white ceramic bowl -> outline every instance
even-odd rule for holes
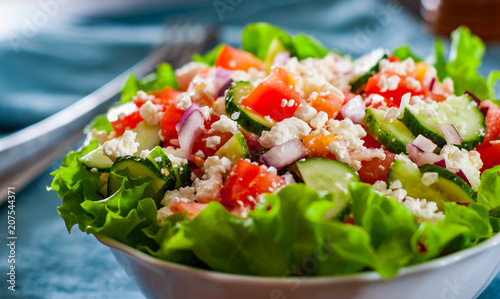
[[[237,299],[256,298],[260,299],[329,298],[366,298],[373,299],[380,298],[389,299],[396,298],[441,299],[476,298],[487,286],[500,270],[500,232],[488,240],[476,246],[432,261],[402,269],[396,278],[384,281],[375,271],[338,277],[277,278],[236,275],[204,270],[160,260],[105,236],[95,236],[102,243],[110,247],[117,260],[136,281],[144,294],[149,298],[180,298],[185,299],[198,298]]]

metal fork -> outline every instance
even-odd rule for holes
[[[212,46],[216,42],[218,33],[215,27],[183,22],[168,22],[164,28],[163,43],[156,47],[148,57],[94,92],[61,111],[39,122],[17,132],[0,139],[0,205],[7,199],[7,187],[15,187],[17,192],[29,183],[65,152],[74,147],[76,143],[83,138],[83,128],[96,114],[105,112],[110,105],[118,101],[121,88],[131,72],[141,77],[153,71],[160,62],[167,61],[175,68],[189,61],[192,55]]]

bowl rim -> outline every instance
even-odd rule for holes
[[[280,285],[285,285],[289,286],[299,280],[309,286],[328,284],[338,284],[362,282],[385,281],[377,272],[373,271],[360,272],[338,276],[313,276],[309,277],[267,276],[257,276],[227,273],[203,269],[159,259],[153,256],[129,246],[113,238],[96,233],[94,236],[99,242],[111,248],[122,252],[154,268],[180,272],[198,277],[199,278],[216,282],[253,284],[256,283],[275,286]],[[485,251],[500,244],[500,231],[488,239],[474,246],[451,254],[418,264],[402,268],[392,280],[418,273],[431,271],[451,265]]]

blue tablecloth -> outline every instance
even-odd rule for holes
[[[302,31],[315,36],[327,46],[348,52],[355,56],[380,46],[390,49],[405,43],[412,44],[416,52],[425,55],[430,49],[433,38],[414,14],[408,12],[396,2],[387,3],[374,0],[333,1],[259,1],[221,1],[238,5],[219,15],[211,1],[198,1],[197,7],[175,6],[153,12],[137,14],[127,13],[88,18],[49,26],[14,49],[8,40],[0,43],[0,133],[5,133],[22,127],[52,114],[99,87],[147,55],[154,44],[160,39],[164,17],[181,17],[211,21],[222,26],[222,41],[238,45],[241,29],[247,22],[264,21],[274,23],[293,33]],[[54,192],[45,192],[51,181],[50,172],[58,167],[60,161],[56,161],[38,178],[25,189],[16,193],[16,292],[7,291],[8,246],[0,245],[0,297],[43,298],[142,298],[138,288],[117,263],[108,248],[98,243],[95,239],[76,230],[70,236],[55,209],[62,202]],[[483,70],[500,69],[500,45],[490,45],[484,61]],[[7,208],[5,204],[0,209],[0,241],[7,244]],[[497,277],[480,298],[499,298],[500,277]]]

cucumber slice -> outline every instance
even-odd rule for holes
[[[80,160],[83,164],[89,168],[95,168],[101,171],[105,171],[105,172],[109,171],[110,167],[112,166],[113,162],[110,158],[103,153],[103,149],[102,145],[101,145],[97,147],[97,148],[90,152],[86,155],[80,158]]]
[[[363,121],[363,123],[368,133],[389,150],[394,153],[406,153],[406,145],[414,141],[415,137],[407,127],[403,123],[396,119],[392,123],[387,121],[384,119],[385,111],[383,110],[371,108],[367,108],[365,114]]]
[[[238,133],[231,137],[215,154],[218,158],[227,157],[234,164],[240,159],[250,158],[250,154],[249,151],[248,146],[244,137],[242,133]]]
[[[386,53],[383,49],[377,49],[368,54],[361,57],[353,61],[353,65],[355,73],[360,75],[350,82],[351,92],[355,93],[368,82],[369,78],[379,71],[379,62],[383,59],[387,59],[388,57]]]
[[[183,164],[183,165],[176,167],[172,168],[175,176],[175,189],[179,189],[179,188],[191,185],[191,171],[189,167],[189,164]]]
[[[357,174],[348,164],[334,160],[325,158],[311,158],[301,161],[297,161],[296,165],[304,182],[313,189],[317,191],[339,192],[339,189],[348,190],[348,185],[352,182],[356,182],[360,180]]]
[[[462,139],[462,144],[456,146],[469,150],[473,149],[483,141],[486,128],[484,116],[469,96],[465,95],[459,97],[451,96],[446,100],[442,102],[429,104],[427,103],[420,103],[409,108],[406,108],[402,118],[400,119],[412,133],[416,136],[420,134],[428,138],[440,147],[443,147],[447,143],[440,129],[438,128],[438,124],[453,124],[458,131]]]
[[[267,70],[269,71],[272,65],[274,58],[278,52],[281,52],[286,51],[291,52],[290,49],[294,47],[290,43],[288,46],[284,44],[285,42],[292,43],[290,42],[292,41],[284,39],[287,37],[281,35],[281,39],[279,35],[278,37],[274,38],[271,43],[268,49],[265,60],[264,61]]]
[[[176,178],[172,165],[172,163],[165,152],[160,146],[156,146],[148,155],[146,158],[153,163],[163,176],[167,177],[167,182],[165,186],[165,190],[171,190],[175,188],[175,184]]]
[[[420,167],[420,171],[423,173],[430,172],[434,172],[438,174],[438,178],[437,182],[429,186],[445,195],[448,201],[452,201],[462,203],[469,203],[477,201],[477,195],[469,185],[461,178],[457,175],[444,168],[440,167],[436,165],[429,164],[425,164]]]
[[[268,118],[268,119],[245,108],[240,106],[242,99],[247,96],[254,89],[251,83],[245,81],[233,82],[225,100],[226,113],[242,127],[248,131],[260,135],[265,130],[269,130],[275,123],[272,119]]]
[[[152,197],[158,205],[163,197],[168,179],[168,177],[162,175],[160,171],[155,164],[146,158],[143,158],[131,156],[126,156],[124,157],[119,157],[115,163],[111,166],[110,173],[108,180],[108,196],[110,196],[116,192],[120,187],[120,183],[117,176],[125,176],[132,180],[142,179],[147,178],[151,180],[144,192],[143,198]]]
[[[161,141],[160,137],[158,133],[160,129],[160,126],[152,126],[142,120],[132,131],[137,133],[136,140],[139,144],[138,149],[138,154],[143,150],[150,150],[159,145],[161,145]]]
[[[388,174],[388,185],[398,180],[402,183],[402,188],[407,191],[407,195],[415,198],[424,199],[435,202],[440,210],[444,208],[443,202],[448,201],[444,195],[428,186],[424,185],[422,181],[422,174],[419,168],[414,166],[414,165],[406,162],[397,160],[393,164]]]
[[[304,182],[315,191],[324,191],[333,193],[334,197],[335,205],[330,207],[325,207],[322,217],[328,219],[337,219],[342,221],[351,213],[349,196],[346,193],[350,183],[359,181],[359,178],[352,168],[346,164],[335,160],[323,158],[311,158],[303,161],[296,162],[296,165]]]

